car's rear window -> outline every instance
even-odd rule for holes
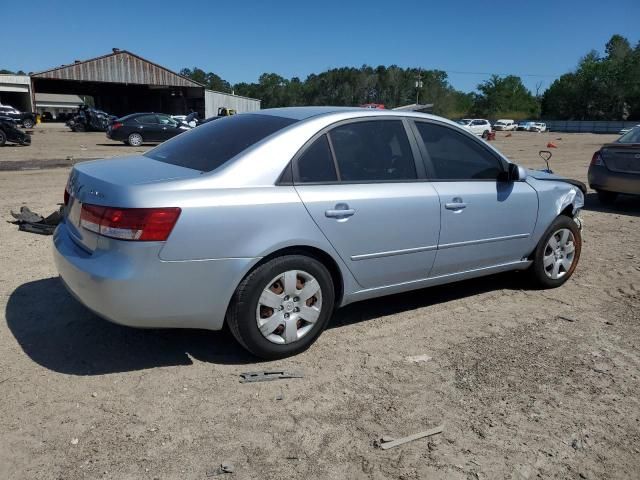
[[[277,116],[257,114],[241,114],[224,118],[199,126],[172,139],[145,153],[144,155],[158,161],[206,172],[214,170],[241,152],[272,134],[296,122],[297,120]]]

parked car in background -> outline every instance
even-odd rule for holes
[[[0,116],[8,117],[14,119],[17,123],[25,128],[29,129],[34,127],[36,123],[36,114],[29,112],[22,112],[15,108],[11,106],[7,105],[0,105]]]
[[[54,120],[52,113],[47,111],[45,111],[41,113],[41,121],[46,122],[50,122]]]
[[[225,321],[238,342],[259,357],[278,358],[299,353],[314,342],[330,320],[335,307],[370,298],[511,270],[527,270],[540,287],[557,288],[572,276],[581,253],[581,235],[577,215],[583,205],[583,185],[548,173],[528,170],[509,162],[500,152],[456,124],[433,115],[373,109],[325,107],[272,108],[223,118],[192,129],[141,155],[79,163],[72,168],[65,193],[64,219],[54,234],[54,257],[60,276],[75,297],[104,318],[129,326],[221,329]]]
[[[13,143],[21,145],[30,145],[31,141],[30,135],[29,135],[18,128],[16,120],[6,116],[0,116],[0,146],[3,146],[7,143]]]
[[[608,204],[613,203],[620,193],[636,195],[640,195],[640,126],[636,126],[614,142],[602,146],[600,150],[594,153],[588,171],[588,181],[591,188],[596,190],[599,200],[603,203]]]
[[[492,129],[491,125],[489,121],[485,119],[460,119],[457,123],[474,134],[482,137],[483,138],[487,138],[489,135]]]
[[[529,126],[529,131],[534,132],[545,132],[547,129],[546,124],[541,122],[532,122]]]
[[[136,113],[115,120],[107,127],[106,136],[113,140],[119,140],[130,146],[139,146],[145,143],[157,143],[162,142],[171,138],[190,129],[190,127],[174,119],[169,115],[153,113]]]
[[[508,131],[517,129],[516,128],[516,124],[517,123],[512,120],[506,119],[499,119],[501,120],[496,120],[496,121],[493,125],[493,129],[496,130]]]
[[[516,130],[521,131],[529,131],[531,126],[534,122],[530,121],[519,121],[517,125]]]

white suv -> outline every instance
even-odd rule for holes
[[[517,126],[513,119],[499,119],[494,123],[493,128],[494,130],[499,131],[510,131],[515,130]]]
[[[534,122],[536,123],[532,123],[529,127],[529,131],[534,132],[545,132],[547,129],[546,124],[541,122]]]
[[[469,130],[476,135],[480,136],[483,138],[487,138],[492,129],[491,125],[489,121],[485,119],[462,119],[457,121],[458,124],[465,128]]]

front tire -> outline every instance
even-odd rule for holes
[[[614,203],[618,195],[618,193],[609,191],[602,190],[598,190],[597,193],[598,198],[601,203],[606,205],[610,205]]]
[[[557,288],[566,282],[572,275],[578,263],[581,251],[582,242],[580,229],[574,220],[564,215],[559,215],[545,232],[537,246],[533,256],[533,264],[531,268],[531,276],[536,285],[542,288]]]
[[[23,127],[27,129],[29,129],[33,128],[34,124],[33,120],[29,119],[27,119],[23,121]]]
[[[330,274],[324,265],[315,259],[302,255],[288,255],[275,258],[259,266],[245,277],[236,290],[227,313],[227,322],[233,335],[240,344],[256,356],[266,359],[276,359],[291,356],[306,350],[318,337],[324,329],[333,312],[335,297],[334,285]]]

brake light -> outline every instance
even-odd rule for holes
[[[601,151],[598,151],[593,154],[592,159],[590,165],[593,166],[605,166],[605,164],[602,158]]]
[[[125,240],[150,241],[165,241],[171,232],[181,212],[181,208],[116,208],[87,204],[83,204],[80,217],[80,225],[86,229],[107,237]]]
[[[115,130],[123,126],[123,123],[119,122],[115,122],[111,125],[111,129],[114,130]]]

